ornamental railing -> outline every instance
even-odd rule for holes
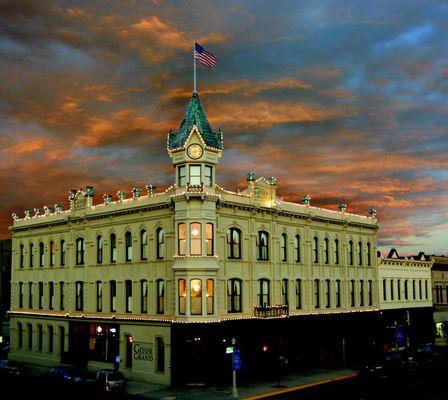
[[[188,183],[187,182],[186,190],[187,188],[187,192],[192,193],[202,193],[204,188],[203,184],[197,185],[192,185]]]
[[[289,305],[285,304],[287,305],[258,306],[254,306],[254,316],[257,317],[264,318],[277,317],[288,316],[289,314]]]

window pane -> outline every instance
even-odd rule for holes
[[[190,281],[190,302],[191,314],[194,315],[201,315],[202,313],[202,283],[200,279],[194,279]]]
[[[213,249],[214,245],[213,240],[213,224],[209,223],[207,223],[206,226],[206,255],[208,256],[212,256],[214,253]]]
[[[179,240],[178,245],[178,254],[181,255],[185,255],[186,253],[186,226],[184,223],[180,223],[178,226],[178,236]]]
[[[191,166],[190,167],[190,185],[200,185],[201,183],[201,167],[198,165],[193,165]]]
[[[207,279],[206,284],[206,290],[207,310],[207,314],[209,315],[213,314],[214,310],[214,281],[211,279]]]
[[[178,293],[179,298],[179,302],[178,306],[179,310],[179,314],[184,315],[185,315],[186,311],[186,295],[187,297],[186,290],[186,283],[185,279],[180,279],[178,282],[178,289],[179,295]]]
[[[190,226],[190,254],[193,255],[200,255],[202,254],[201,243],[202,242],[201,235],[201,224],[197,223],[191,223]]]
[[[186,171],[185,166],[181,166],[178,168],[179,180],[179,186],[185,186],[186,184]]]
[[[204,183],[206,186],[212,186],[212,167],[210,166],[205,166],[205,170]]]

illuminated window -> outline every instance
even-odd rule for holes
[[[126,309],[126,313],[131,313],[132,311],[132,281],[130,280],[126,280],[125,283],[125,289]]]
[[[32,309],[33,307],[33,287],[34,287],[32,282],[29,282],[28,285],[28,293],[29,309]]]
[[[116,305],[117,301],[116,294],[116,281],[110,281],[109,285],[110,293],[110,312],[116,312]]]
[[[233,227],[228,229],[227,234],[227,257],[230,259],[241,259],[241,231],[237,228],[233,228]]]
[[[361,266],[362,266],[363,262],[363,258],[362,249],[363,249],[362,242],[359,242],[358,245],[358,265]]]
[[[288,305],[289,303],[288,283],[288,280],[286,279],[282,279],[282,304],[284,305]]]
[[[205,167],[204,176],[204,182],[205,186],[209,186],[209,187],[213,186],[213,178],[212,173],[213,175],[213,170],[211,166],[206,165]]]
[[[54,284],[53,282],[49,282],[49,299],[48,297],[49,305],[49,310],[53,310],[54,308]]]
[[[19,308],[23,308],[23,282],[19,282]]]
[[[181,255],[185,255],[186,253],[186,227],[185,223],[182,223],[178,224],[178,254]]]
[[[192,279],[190,282],[190,311],[191,315],[201,315],[202,313],[202,281],[199,279]]]
[[[187,185],[186,184],[186,170],[185,165],[183,165],[178,167],[178,185],[179,187]]]
[[[360,293],[360,306],[364,306],[364,281],[362,280],[360,280],[360,289],[359,287]]]
[[[146,280],[142,280],[140,281],[141,293],[141,313],[147,313],[148,311],[148,281]]]
[[[23,268],[24,266],[24,245],[22,244],[21,243],[19,249],[19,253],[20,263],[19,261],[20,268]]]
[[[83,238],[80,238],[76,239],[76,265],[82,265],[84,264],[85,248],[85,242]]]
[[[60,294],[59,298],[60,302],[60,310],[64,310],[65,308],[65,283],[61,281],[59,283],[59,290]]]
[[[335,246],[334,250],[335,254],[334,253],[335,258],[334,260],[334,264],[339,264],[339,243],[338,239],[335,239],[334,244],[335,242]]]
[[[353,241],[349,241],[349,264],[352,265],[353,265]]]
[[[209,256],[213,256],[214,254],[214,239],[213,224],[207,222],[206,227],[206,255]]]
[[[259,306],[270,306],[270,281],[266,279],[261,279],[259,280],[258,291],[258,300]]]
[[[242,312],[242,307],[241,284],[241,280],[237,279],[229,279],[227,285],[227,309],[229,313]]]
[[[330,308],[331,306],[331,282],[328,278],[325,282],[326,283],[325,288],[326,307],[326,308]]]
[[[29,246],[29,268],[33,268],[33,243],[30,243]]]
[[[54,242],[55,241],[50,241],[50,266],[53,267],[55,263],[56,246]]]
[[[201,232],[201,224],[197,223],[191,223],[190,226],[190,254],[193,255],[200,255],[202,254],[201,241],[202,243]]]
[[[141,247],[140,246],[141,253],[140,251],[141,260],[144,261],[148,259],[148,234],[146,230],[144,228],[140,233],[140,241]]]
[[[341,282],[338,278],[338,280],[336,280],[336,306],[337,308],[341,307]]]
[[[97,264],[102,264],[103,260],[103,240],[102,236],[97,236]]]
[[[66,247],[65,240],[61,240],[60,243],[60,267],[65,266]]]
[[[43,282],[39,282],[38,285],[38,307],[39,309],[43,309],[43,301],[44,291]]]
[[[369,241],[367,244],[367,265],[370,266],[371,266],[371,245]]]
[[[79,281],[77,282],[76,283],[76,311],[83,311],[84,307],[83,308],[84,303],[84,299],[83,282]]]
[[[164,253],[165,239],[164,232],[163,228],[159,227],[156,231],[156,237],[157,241],[156,248],[156,253],[157,259],[164,259]]]
[[[287,235],[284,233],[283,233],[280,238],[280,246],[281,260],[282,262],[286,262],[287,260]]]
[[[314,301],[315,308],[320,308],[320,283],[319,279],[315,279],[314,283],[314,287],[315,303]]]
[[[296,282],[296,309],[302,309],[302,281],[301,279],[297,279]]]
[[[260,260],[264,261],[269,260],[269,246],[268,248],[269,235],[267,232],[263,231],[259,231],[257,237],[257,250],[258,248],[257,255],[257,259]]]
[[[313,261],[315,263],[319,263],[319,241],[318,237],[314,237],[313,242],[313,256],[314,254]]]
[[[103,284],[101,281],[97,281],[96,284],[96,311],[98,312],[102,312],[103,296]]]
[[[324,250],[325,264],[328,264],[329,262],[329,239],[327,238],[326,237],[324,241],[325,245]]]
[[[128,261],[132,261],[132,236],[131,232],[126,232],[125,237],[125,260]]]
[[[178,282],[178,312],[181,316],[186,314],[186,295],[187,297],[186,288],[186,280],[184,279],[179,279]]]
[[[156,284],[157,288],[157,314],[164,314],[165,290],[165,284],[163,280],[157,280]]]
[[[190,185],[201,185],[201,166],[199,165],[190,165],[189,170],[189,181]]]
[[[350,282],[350,289],[351,303],[351,307],[355,307],[355,282],[356,281],[352,280]]]
[[[214,312],[214,280],[212,279],[207,279],[206,284],[206,295],[207,311],[207,315],[212,315]]]
[[[39,265],[40,267],[44,267],[44,243],[40,242],[39,245]]]
[[[294,247],[295,261],[297,262],[301,262],[301,239],[300,235],[295,235],[294,242]]]
[[[113,232],[110,236],[110,261],[111,263],[115,263],[117,260],[117,245],[116,236]]]

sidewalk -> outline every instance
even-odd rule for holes
[[[238,387],[238,399],[251,400],[265,399],[276,394],[286,393],[340,380],[348,379],[357,375],[356,371],[346,369],[334,370],[315,369],[306,371],[301,374],[289,375],[282,377],[280,388],[277,381],[265,382],[244,383],[241,387]],[[219,387],[168,388],[157,385],[142,383],[129,380],[127,388],[128,393],[143,398],[154,400],[196,400],[200,399],[215,400],[232,399],[232,390],[231,386]]]

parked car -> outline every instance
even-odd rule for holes
[[[75,377],[79,375],[79,370],[73,366],[66,366],[62,365],[60,366],[54,367],[45,372],[42,376],[43,380],[50,383],[71,383]]]
[[[106,392],[124,392],[126,385],[126,380],[122,372],[115,371],[110,369],[104,369],[96,372],[96,378],[97,384],[99,389]]]
[[[21,366],[17,363],[9,360],[2,359],[1,361],[0,359],[0,376],[5,377],[20,377],[25,375],[26,374],[26,370]]]
[[[97,384],[97,372],[89,371],[80,372],[77,376],[73,377],[73,381],[75,384],[87,386],[96,386]]]
[[[362,377],[367,378],[374,378],[376,379],[381,378],[398,377],[407,373],[407,362],[404,356],[399,352],[390,352],[370,359],[362,366],[361,373]]]

